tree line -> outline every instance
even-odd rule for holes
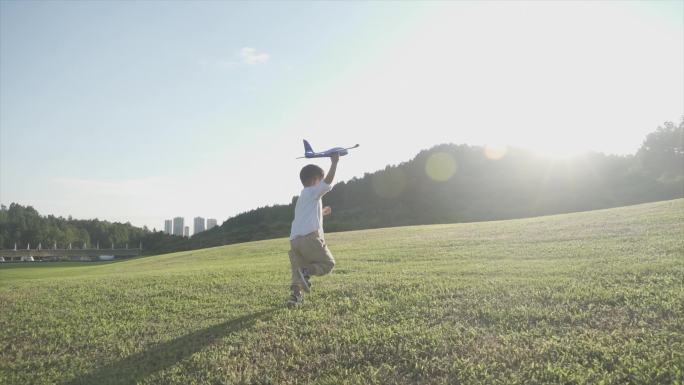
[[[333,207],[333,215],[325,219],[326,232],[421,224],[466,222],[516,218],[605,208],[684,197],[684,117],[679,124],[668,122],[646,137],[641,147],[635,154],[622,156],[593,153],[568,159],[547,158],[523,149],[511,148],[492,149],[480,146],[442,144],[421,152],[409,161],[339,183],[324,198],[324,204]],[[28,242],[56,242],[60,244],[86,242],[92,245],[97,241],[102,246],[142,243],[149,253],[185,250],[279,237],[288,236],[296,201],[295,196],[289,204],[261,207],[232,217],[219,226],[186,239],[125,224],[94,220],[77,220],[52,216],[42,217],[32,208],[13,204],[0,210],[0,245],[6,248],[17,242],[24,245]]]
[[[42,216],[37,210],[30,206],[24,206],[13,202],[8,207],[0,204],[0,248],[8,249],[16,247],[36,249],[39,245],[46,249],[55,247],[62,249],[70,247],[76,249],[101,247],[99,248],[136,248],[142,245],[151,251],[182,244],[183,240],[158,232],[151,231],[146,228],[135,227],[129,223],[123,223],[104,221],[96,219],[86,220],[74,219],[70,216],[66,218],[52,215]]]

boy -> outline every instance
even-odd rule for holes
[[[324,240],[323,227],[323,216],[331,213],[330,207],[322,208],[321,197],[332,189],[332,185],[340,155],[334,153],[331,157],[331,165],[326,177],[321,168],[311,164],[303,167],[300,173],[300,179],[304,187],[296,203],[295,210],[295,216],[291,227],[290,242],[291,248],[288,254],[290,259],[292,275],[291,289],[292,293],[287,302],[288,307],[296,307],[303,302],[302,290],[306,292],[310,292],[311,284],[309,280],[311,275],[320,276],[330,273],[335,265],[335,261]]]

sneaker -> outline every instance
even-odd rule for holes
[[[303,302],[303,297],[300,293],[299,295],[292,293],[286,303],[286,305],[290,308],[292,308],[300,306]]]
[[[305,268],[298,268],[297,270],[302,280],[303,285],[302,285],[305,292],[310,292],[310,289],[312,285],[310,281],[309,282],[310,276],[310,275],[307,269]]]

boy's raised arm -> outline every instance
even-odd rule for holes
[[[325,183],[329,185],[333,182],[335,175],[336,169],[339,159],[339,154],[335,153],[337,154],[332,155],[331,158],[331,165],[329,170],[324,180]]]

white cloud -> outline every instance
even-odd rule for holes
[[[196,62],[200,67],[207,68],[213,67],[225,69],[232,69],[243,66],[248,66],[266,63],[270,58],[270,54],[250,47],[243,47],[237,52],[233,58],[227,59],[215,59],[213,60],[201,59]]]
[[[255,48],[247,47],[243,47],[238,54],[242,63],[250,65],[258,64],[267,62],[270,58],[269,53],[257,51]]]

